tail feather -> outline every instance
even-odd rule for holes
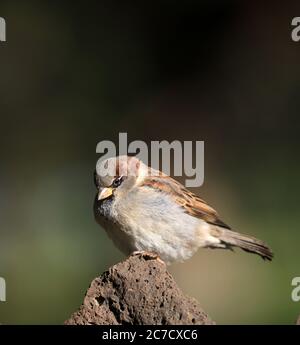
[[[250,236],[242,234],[229,230],[222,229],[218,229],[217,236],[223,245],[224,244],[228,249],[234,246],[238,247],[247,252],[254,253],[259,255],[265,260],[272,260],[273,256],[273,252],[265,243],[260,240]]]

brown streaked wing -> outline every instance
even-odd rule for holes
[[[150,176],[146,177],[141,186],[145,186],[151,188],[156,189],[169,195],[174,198],[175,202],[181,206],[185,211],[188,214],[203,220],[210,224],[216,225],[227,229],[231,228],[221,220],[218,215],[217,212],[202,199],[193,193],[188,190],[181,184],[177,181],[170,177],[163,174],[159,176]]]

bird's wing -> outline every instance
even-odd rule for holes
[[[231,228],[221,220],[218,215],[216,211],[203,200],[199,197],[187,189],[180,183],[169,176],[161,173],[159,176],[149,176],[145,178],[141,185],[142,186],[152,188],[165,193],[172,197],[176,203],[182,207],[186,213],[192,216],[203,220],[210,224],[216,225],[227,229]]]

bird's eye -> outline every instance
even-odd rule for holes
[[[117,178],[113,181],[112,186],[112,187],[116,188],[120,186],[123,181],[123,176],[121,176]]]

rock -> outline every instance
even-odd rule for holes
[[[115,325],[130,325],[134,324],[143,325],[190,325],[215,324],[201,308],[196,300],[190,297],[185,296],[179,288],[173,278],[168,272],[164,263],[159,260],[147,255],[138,254],[130,256],[124,261],[115,265],[105,272],[99,277],[93,280],[87,292],[82,306],[64,323],[70,325],[89,325],[93,324],[102,325],[106,324]]]

